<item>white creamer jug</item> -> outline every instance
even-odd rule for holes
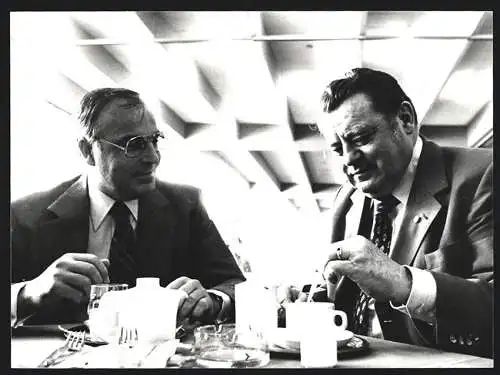
[[[115,312],[117,326],[133,327],[137,328],[139,343],[149,342],[149,343],[165,341],[175,338],[177,312],[181,301],[185,298],[185,293],[178,290],[168,289],[160,286],[159,282],[159,278],[148,277],[146,278],[137,278],[135,287],[122,291],[114,291],[106,293],[101,300],[99,308],[103,308],[111,317]]]
[[[121,309],[119,304],[123,299],[121,298],[123,291],[107,291],[101,298],[97,309],[93,310],[92,314],[87,322],[91,334],[96,338],[109,343],[114,343],[118,341],[119,331],[119,313]]]
[[[125,308],[120,314],[120,323],[136,327],[138,331],[139,342],[156,342],[163,341],[175,338],[177,311],[182,298],[185,298],[185,293],[178,290],[168,289],[160,286],[159,282],[159,278],[138,278],[136,282],[136,286],[127,290],[129,300],[125,302]]]

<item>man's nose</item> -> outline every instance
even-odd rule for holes
[[[152,142],[148,142],[146,148],[143,153],[141,160],[145,162],[155,163],[159,163],[161,157],[160,154],[159,150],[154,146]]]
[[[352,165],[359,159],[361,155],[361,151],[356,147],[348,146],[350,145],[346,145],[344,146],[343,159],[343,163],[346,165]]]

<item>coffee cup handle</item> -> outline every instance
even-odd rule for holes
[[[340,310],[335,310],[334,313],[334,323],[338,329],[345,330],[347,327],[348,319],[347,321],[347,316],[345,312]],[[341,325],[336,325],[335,320],[335,316],[340,316],[342,321]]]

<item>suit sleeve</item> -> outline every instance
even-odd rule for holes
[[[25,320],[30,318],[32,314],[29,316],[18,316],[18,296],[21,290],[25,285],[27,280],[33,278],[33,275],[30,271],[30,267],[31,257],[28,253],[30,245],[31,232],[26,228],[20,224],[16,216],[15,211],[11,206],[10,217],[10,232],[11,270],[11,286],[10,290],[11,304],[11,327],[16,327],[23,324]]]
[[[213,222],[209,217],[198,193],[198,198],[196,202],[196,206],[192,214],[192,242],[191,246],[193,254],[196,254],[199,278],[204,287],[218,290],[228,295],[234,303],[234,285],[245,280],[243,275],[232,254],[220,235],[218,230]]]
[[[464,278],[446,273],[432,271],[437,285],[436,314],[437,323],[435,332],[438,346],[445,350],[458,351],[481,356],[492,356],[493,334],[493,297],[494,293],[493,252],[493,218],[492,195],[492,164],[490,164],[477,187],[467,219],[466,231],[462,240],[456,242],[441,250],[446,254],[459,253],[456,248],[467,249],[459,254],[468,254],[468,259],[461,259],[463,266],[463,272],[468,276]]]
[[[30,247],[31,233],[26,227],[20,224],[15,213],[15,209],[11,206],[10,217],[10,241],[11,263],[11,283],[15,283],[27,280],[29,276],[30,261],[31,257],[28,253]]]

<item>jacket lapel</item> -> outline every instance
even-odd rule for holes
[[[360,234],[360,229],[363,223],[362,218],[364,205],[366,197],[360,190],[355,190],[350,197],[351,203],[349,211],[346,214],[346,223],[345,238]]]
[[[40,256],[44,259],[40,259],[44,264],[51,263],[52,261],[65,253],[72,252],[86,252],[88,247],[89,209],[90,205],[87,192],[86,177],[82,175],[61,195],[48,207],[44,213],[45,218],[40,227],[39,235],[36,245],[46,250]]]
[[[349,185],[342,185],[339,190],[336,197],[335,202],[333,209],[332,230],[332,242],[340,241],[340,240],[344,239],[346,228],[346,215],[352,205],[352,201],[350,198],[355,189]]]
[[[140,263],[140,272],[142,276],[150,276],[159,277],[163,280],[169,280],[172,273],[173,248],[175,244],[173,242],[173,234],[177,223],[173,214],[172,206],[168,199],[157,190],[156,190],[139,199],[139,213],[137,233],[138,235],[138,248]],[[176,239],[182,236],[175,236]]]
[[[423,148],[421,156],[407,204],[406,213],[403,219],[400,230],[396,238],[393,252],[391,258],[401,264],[412,264],[418,251],[424,237],[428,231],[431,224],[441,208],[441,204],[436,198],[436,194],[448,187],[441,150],[434,144],[428,141],[424,140]]]
[[[361,192],[357,192],[352,185],[343,185],[340,189],[335,201],[333,209],[333,225],[332,242],[340,241],[347,237],[358,233],[361,225],[361,219],[364,203],[364,196]],[[342,281],[333,288],[328,287],[328,299],[336,304],[337,308],[347,311],[352,311],[354,307],[354,300],[352,296],[357,290],[357,286],[349,279],[346,277],[341,279]]]

